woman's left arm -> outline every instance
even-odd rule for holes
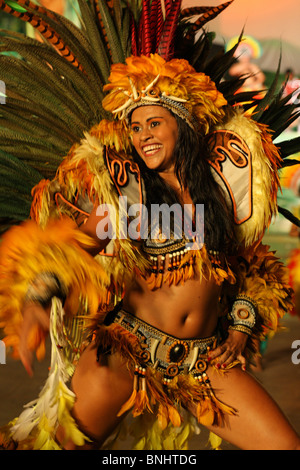
[[[293,292],[289,282],[289,271],[270,249],[261,242],[242,251],[236,259],[234,268],[237,278],[236,292],[234,297],[229,298],[228,322],[229,320],[228,338],[210,353],[210,357],[218,368],[223,368],[236,360],[240,362],[245,369],[246,359],[254,351],[255,342],[263,340],[270,331],[276,332],[280,319],[286,313],[293,309]]]

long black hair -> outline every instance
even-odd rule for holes
[[[209,151],[204,137],[200,134],[195,132],[187,123],[177,116],[172,113],[176,120],[178,125],[178,137],[174,152],[175,162],[175,173],[180,184],[183,189],[188,189],[191,198],[194,204],[204,204],[204,225],[205,243],[208,249],[226,252],[228,247],[234,242],[233,219],[231,212],[226,206],[224,194],[221,188],[214,179],[211,170],[209,162]],[[153,204],[160,204],[165,203],[171,205],[175,203],[181,203],[178,193],[165,182],[155,170],[150,170],[134,149],[133,157],[138,164],[144,181],[146,193],[147,206],[149,207]]]

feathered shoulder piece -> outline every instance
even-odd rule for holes
[[[273,144],[271,134],[267,126],[256,122],[245,115],[243,110],[239,108],[228,108],[225,119],[208,135],[207,140],[210,151],[210,163],[214,177],[224,191],[228,204],[232,208],[238,241],[246,246],[250,245],[260,238],[270,223],[273,215],[277,214],[277,193],[279,186],[278,168],[281,164],[281,158],[277,147]]]
[[[53,180],[43,180],[33,188],[33,202],[31,208],[31,218],[37,222],[41,227],[45,227],[51,218],[59,218],[66,216],[72,219],[79,225],[83,223],[96,205],[100,211],[110,210],[110,222],[112,226],[112,241],[110,245],[110,250],[123,265],[129,266],[133,273],[137,267],[142,273],[145,267],[145,260],[141,258],[138,247],[132,244],[127,236],[124,236],[124,223],[126,231],[126,223],[128,216],[127,209],[129,205],[143,202],[143,191],[139,168],[133,161],[129,152],[124,151],[129,145],[128,137],[124,131],[122,123],[102,120],[100,124],[94,127],[91,131],[87,132],[79,144],[74,145],[57,169],[56,175]],[[124,132],[124,142],[122,138]],[[104,255],[108,253],[100,253]]]
[[[74,215],[74,209],[88,216],[94,204],[106,202],[108,204],[116,204],[116,193],[113,189],[113,183],[108,171],[107,160],[108,147],[114,155],[118,154],[120,160],[126,159],[126,151],[130,145],[127,132],[123,122],[103,120],[88,132],[84,133],[84,138],[78,143],[73,145],[67,155],[58,166],[55,177],[52,181],[45,179],[41,180],[32,190],[33,200],[30,217],[41,225],[45,225],[50,216]]]

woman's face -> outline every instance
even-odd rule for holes
[[[166,109],[160,106],[153,105],[137,107],[133,112],[131,118],[131,126],[133,137],[133,144],[136,150],[149,169],[155,170],[159,172],[171,172],[174,168],[174,150],[176,145],[178,134],[178,126],[175,117]]]

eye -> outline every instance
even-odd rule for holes
[[[160,125],[160,121],[151,121],[150,127],[152,127],[150,128],[156,127]]]
[[[137,125],[133,125],[131,128],[132,132],[134,133],[138,133],[141,129],[141,127]]]

